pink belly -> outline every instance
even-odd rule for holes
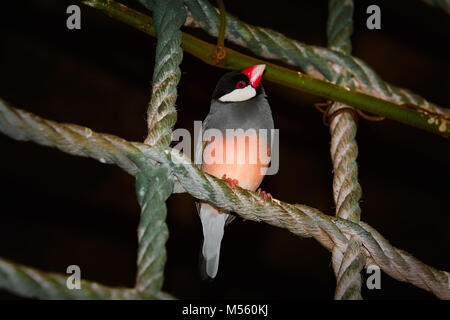
[[[270,149],[266,141],[256,135],[252,135],[224,138],[215,138],[204,147],[202,170],[216,177],[221,178],[225,175],[229,178],[235,179],[239,181],[238,185],[243,188],[255,191],[262,181],[269,165],[270,157]]]

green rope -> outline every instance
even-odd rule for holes
[[[144,143],[153,146],[168,146],[172,138],[172,128],[176,121],[177,117],[175,106],[177,95],[177,87],[181,74],[179,67],[184,53],[181,48],[181,34],[180,27],[184,24],[186,17],[186,11],[181,0],[160,0],[152,2],[154,8],[153,13],[155,28],[158,38],[156,50],[156,56],[153,77],[152,95],[147,113],[148,135]],[[136,178],[136,188],[137,196],[141,209],[141,217],[138,229],[138,238],[139,242],[137,263],[138,267],[136,286],[140,292],[156,293],[161,290],[163,283],[166,258],[166,250],[165,246],[169,234],[166,222],[167,210],[166,201],[173,191],[174,186],[167,167],[162,166],[157,168],[153,167],[149,170],[141,170]]]
[[[153,16],[156,33],[158,37],[154,70],[153,75],[153,82],[152,95],[147,113],[148,133],[145,143],[153,146],[158,144],[165,145],[170,144],[172,137],[172,128],[177,119],[177,115],[175,107],[177,96],[177,92],[176,88],[180,79],[181,73],[179,66],[182,60],[183,54],[181,47],[181,34],[180,27],[184,24],[186,17],[186,11],[181,0],[160,0],[155,2],[153,10]]]
[[[88,128],[72,124],[63,124],[41,118],[31,113],[9,106],[4,100],[0,99],[0,130],[6,135],[16,140],[25,141],[31,140],[37,143],[45,146],[54,147],[68,154],[92,158],[104,164],[115,164],[131,175],[136,175],[140,167],[151,163],[144,163],[144,155],[136,148],[125,140],[108,134],[99,134]]]
[[[41,271],[15,263],[0,258],[0,287],[7,289],[11,292],[18,295],[30,298],[51,299],[112,299],[116,300],[121,299],[173,299],[173,297],[163,292],[159,292],[155,294],[143,293],[131,288],[111,287],[105,286],[91,281],[81,280],[80,285],[80,289],[68,289],[66,282],[69,275]]]
[[[138,238],[139,242],[137,262],[138,266],[137,275],[137,289],[142,292],[156,293],[161,290],[163,284],[164,274],[164,268],[166,260],[166,250],[165,245],[167,241],[169,232],[166,224],[167,208],[165,202],[172,192],[173,188],[173,182],[169,177],[169,171],[166,166],[146,172],[142,171],[137,175],[136,184],[136,190],[138,201],[141,207],[141,217],[138,228]]]
[[[354,4],[352,0],[348,1],[336,0],[330,0],[328,6],[327,34],[328,44],[328,48],[341,52],[345,54],[351,54],[352,48],[350,37],[353,32],[353,18]]]

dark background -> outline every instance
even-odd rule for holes
[[[78,1],[37,0],[1,2],[0,7],[0,96],[15,106],[56,121],[74,123],[136,141],[143,141],[146,133],[145,113],[149,97],[156,40],[93,9],[82,6],[82,30],[69,32],[65,26],[67,6]],[[45,270],[64,273],[68,265],[76,264],[81,267],[83,278],[115,286],[134,286],[137,244],[136,235],[139,211],[134,191],[134,179],[116,167],[77,157],[31,143],[16,142],[0,134],[0,256],[18,262]],[[168,202],[168,223],[170,232],[164,289],[180,298],[257,298],[332,299],[335,285],[329,252],[312,239],[301,239],[284,230],[261,223],[245,222],[238,218],[226,229],[218,278],[211,284],[201,282],[198,272],[198,255],[201,243],[201,228],[192,196],[172,195]],[[450,222],[449,173],[450,154],[449,141],[439,136],[388,120],[378,123],[361,120],[358,132],[360,180],[363,190],[362,219],[374,227],[394,245],[413,254],[424,262],[441,270],[450,270],[448,226]],[[443,11],[431,8],[419,1],[361,1],[356,1],[353,54],[367,62],[387,81],[408,88],[441,106],[450,106],[449,60],[450,18]],[[329,153],[330,134],[312,104],[322,99],[293,91],[266,81],[265,86],[272,108],[276,127],[280,128],[280,172],[267,178],[261,186],[282,201],[306,204],[333,215],[333,202],[331,190],[332,168]],[[227,1],[225,3],[229,12],[250,23],[271,28],[309,44],[326,46],[327,1]],[[183,74],[179,87],[177,127],[193,129],[193,120],[202,120],[208,112],[210,96],[218,79],[226,71],[207,65],[186,53],[181,68]],[[409,284],[398,282],[383,273],[381,290],[362,290],[366,299],[434,299],[433,295]],[[366,9],[369,4],[379,4],[382,11],[382,29],[375,31],[365,29]],[[201,31],[184,30],[210,41],[215,41]],[[0,298],[15,298],[12,294],[0,290]],[[132,2],[133,6],[144,11],[140,5]]]

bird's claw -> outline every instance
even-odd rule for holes
[[[273,199],[272,195],[269,193],[264,192],[266,191],[261,190],[261,188],[258,188],[257,193],[258,194],[263,196],[264,198],[264,200],[269,199],[272,201]]]
[[[237,184],[238,186],[239,181],[237,179],[227,178],[225,173],[222,178],[223,180],[227,181],[230,185],[233,190]]]

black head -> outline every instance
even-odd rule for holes
[[[241,71],[234,71],[227,73],[221,77],[217,84],[212,97],[214,99],[225,103],[240,102],[249,100],[265,92],[264,91],[260,82],[262,75],[264,71],[265,65],[257,65],[245,69]]]

